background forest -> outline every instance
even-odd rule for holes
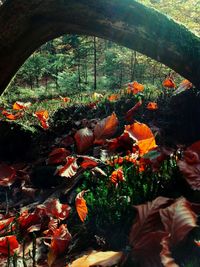
[[[146,85],[149,93],[155,96],[159,94],[162,82],[170,70],[162,64],[127,48],[119,46],[109,41],[94,37],[73,35],[64,35],[45,44],[36,51],[25,63],[20,69],[5,93],[4,96],[12,102],[16,100],[29,100],[35,98],[52,98],[59,95],[64,96],[89,91],[103,91],[119,89],[125,84],[131,81],[135,80]],[[199,15],[200,9],[200,1],[196,0],[169,1],[155,0],[142,0],[141,2],[151,7],[155,8],[182,23],[198,35],[200,34],[200,19]],[[176,79],[180,82],[180,77],[174,73]]]

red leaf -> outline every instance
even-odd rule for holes
[[[139,108],[142,104],[142,101],[137,102],[134,106],[135,107],[133,107],[129,110],[128,111],[126,114],[125,119],[127,122],[132,123],[134,122],[134,118],[133,118],[135,114],[135,113]]]
[[[94,129],[95,143],[100,143],[104,142],[106,138],[109,138],[113,136],[117,129],[119,122],[117,117],[115,113],[113,113],[113,114],[105,118],[96,124],[95,128]]]
[[[46,162],[48,164],[56,164],[61,163],[66,160],[66,157],[70,155],[70,151],[64,148],[55,148],[49,155],[49,157]]]
[[[187,200],[182,197],[182,198],[177,199],[175,203],[168,207],[160,210],[160,214],[162,222],[165,228],[166,232],[170,233],[170,245],[175,245],[184,239],[187,234],[188,234],[190,230],[197,226],[196,222],[197,220],[197,215],[192,211],[190,203]]]
[[[68,230],[66,225],[62,224],[59,228],[54,231],[51,239],[50,250],[48,254],[48,265],[51,266],[57,257],[63,254],[67,249],[71,240],[71,235]]]
[[[15,181],[16,176],[16,172],[14,168],[4,163],[3,163],[1,164],[0,165],[0,185],[3,186],[8,186],[12,185]]]
[[[14,255],[15,251],[19,248],[19,244],[17,240],[15,235],[11,235],[11,236],[0,237],[0,253],[7,256],[7,255],[11,254],[9,255]]]
[[[83,197],[84,193],[85,195],[85,190],[82,191],[78,194],[77,195],[75,201],[76,209],[78,214],[81,221],[84,222],[88,213],[88,211],[85,199]]]
[[[45,214],[50,217],[54,217],[52,218],[63,220],[68,218],[71,208],[66,204],[61,204],[59,200],[57,199],[48,199],[44,204],[37,206],[37,209],[40,210],[44,211]]]
[[[73,157],[69,157],[69,155],[66,159],[67,163],[64,166],[58,167],[55,173],[56,174],[60,175],[62,177],[70,178],[74,176],[76,173],[79,167],[77,164],[77,159]]]
[[[90,129],[86,127],[77,131],[74,137],[75,137],[78,153],[82,154],[83,153],[85,152],[93,145],[94,137],[92,130],[90,130]]]
[[[83,169],[92,168],[96,167],[98,164],[95,158],[87,156],[82,156],[78,158],[84,159],[83,160],[80,164],[80,165]]]
[[[29,213],[27,209],[26,211],[22,212],[22,213],[18,219],[18,223],[21,230],[27,232],[31,232],[36,230],[34,229],[40,230],[41,224],[41,218],[38,213],[32,212],[34,213]]]

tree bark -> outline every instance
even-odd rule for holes
[[[0,8],[0,74],[0,92],[3,92],[19,68],[30,55],[43,44],[52,39],[67,33],[85,34],[105,38],[144,54],[168,66],[192,82],[195,86],[200,86],[200,38],[195,35],[183,26],[155,10],[147,7],[133,0],[65,0],[7,0]]]

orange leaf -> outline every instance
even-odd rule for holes
[[[121,97],[117,94],[113,94],[109,96],[108,99],[110,102],[115,101],[116,101]]]
[[[117,117],[115,113],[111,113],[113,114],[105,118],[96,124],[95,128],[94,129],[95,143],[103,143],[107,137],[108,138],[109,138],[113,136],[117,129],[119,122]]]
[[[0,163],[0,185],[3,186],[8,186],[12,185],[15,181],[16,176],[16,172],[14,168],[6,164],[2,163],[1,165]]]
[[[83,196],[85,192],[85,190],[82,191],[78,194],[77,195],[75,200],[75,204],[77,212],[81,221],[84,222],[88,213],[88,211],[85,199],[84,200]]]
[[[147,106],[147,109],[150,110],[157,110],[158,108],[158,106],[156,102],[149,102]]]
[[[186,80],[183,80],[177,89],[174,93],[174,95],[178,94],[193,87],[193,85],[190,81]]]
[[[22,117],[23,115],[23,113],[21,112],[19,112],[15,114],[13,114],[5,110],[2,111],[2,115],[4,115],[7,119],[12,120],[16,120]]]
[[[125,181],[125,179],[122,167],[119,168],[112,172],[111,176],[110,177],[111,182],[115,184],[116,185],[117,185],[119,181]]]
[[[77,131],[74,137],[75,138],[78,152],[79,153],[81,154],[86,151],[93,145],[94,137],[92,130],[90,130],[90,129],[86,127]]]
[[[47,164],[57,164],[62,162],[65,161],[66,157],[70,155],[70,151],[64,148],[56,148],[49,154],[49,158],[46,161]]]
[[[143,91],[144,89],[144,85],[141,84],[136,81],[135,80],[132,84],[132,86],[133,90],[132,88],[133,94],[136,94]]]
[[[71,264],[66,266],[67,267],[89,267],[94,266],[109,267],[117,265],[121,260],[123,256],[123,252],[116,252],[112,251],[100,252],[93,251],[81,257],[72,262]]]
[[[140,153],[140,156],[142,156],[151,150],[157,147],[155,140],[155,138],[151,130],[146,124],[142,124],[142,123],[137,122],[130,125],[125,126],[125,129],[124,133],[128,133],[129,137],[134,140],[135,140],[137,145],[138,145]]]
[[[13,110],[20,110],[29,108],[31,106],[31,102],[24,103],[19,101],[16,101],[13,105]]]
[[[48,129],[49,127],[48,122],[47,122],[49,118],[49,115],[47,110],[39,110],[41,111],[36,111],[34,114],[39,120],[43,129]]]
[[[171,88],[175,88],[176,86],[176,85],[173,80],[172,78],[168,78],[164,80],[162,84],[163,84],[164,87]]]

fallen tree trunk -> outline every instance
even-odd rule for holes
[[[192,82],[195,86],[200,86],[200,39],[183,26],[153,9],[148,8],[132,0],[75,0],[7,0],[0,8],[0,70],[0,94],[6,88],[13,76],[28,57],[38,48],[44,43],[63,34],[72,33],[91,35],[100,37],[111,40],[119,44],[135,50],[165,64]]]

